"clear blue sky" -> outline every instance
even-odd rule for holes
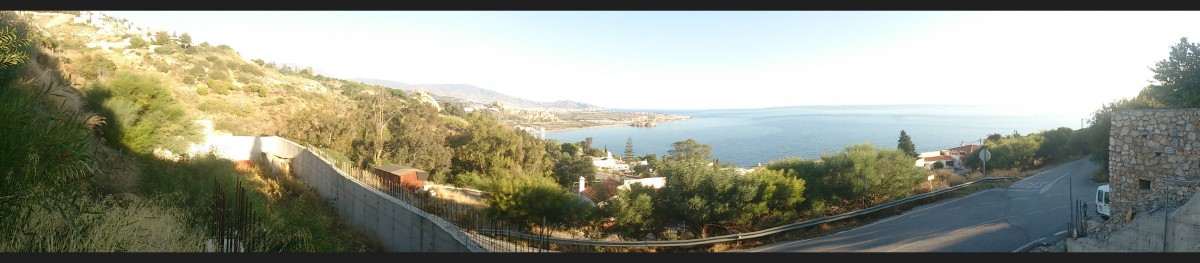
[[[195,41],[230,45],[245,57],[314,66],[318,73],[340,78],[377,78],[416,84],[465,83],[536,101],[574,100],[612,108],[667,109],[750,108],[798,105],[863,104],[965,104],[1004,105],[1017,112],[1090,113],[1104,103],[1134,95],[1153,78],[1149,67],[1168,56],[1169,47],[1184,37],[1200,38],[1200,12],[1058,11],[711,11],[564,11],[560,12],[466,11],[427,12],[423,11],[267,11],[125,11],[104,13],[155,29],[189,33]]]

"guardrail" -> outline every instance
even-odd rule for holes
[[[615,241],[603,241],[580,239],[567,239],[535,235],[509,230],[483,229],[475,229],[478,233],[498,235],[504,235],[521,238],[544,240],[551,243],[608,247],[672,247],[693,246],[742,240],[756,238],[844,219],[868,214],[918,200],[964,188],[977,183],[1013,179],[1009,177],[995,177],[993,178],[985,178],[936,191],[928,192],[892,201],[868,208],[832,216],[828,216],[802,222],[796,223],[749,232],[696,239],[682,240]]]

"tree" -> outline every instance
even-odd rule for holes
[[[452,151],[446,144],[448,136],[441,128],[443,123],[435,108],[428,104],[420,103],[407,103],[400,111],[399,119],[389,124],[389,129],[399,131],[388,140],[387,144],[393,146],[396,152],[392,160],[396,162],[434,173],[446,170],[450,167]]]
[[[189,34],[187,33],[183,33],[179,38],[180,47],[185,48],[189,48],[192,44],[192,40]]]
[[[553,164],[546,152],[542,141],[526,133],[519,133],[504,126],[495,118],[483,111],[475,111],[469,114],[468,120],[470,124],[465,131],[450,138],[449,143],[454,152],[452,160],[452,168],[455,174],[470,172],[493,174],[497,171],[505,171],[512,174],[537,175],[551,177]]]
[[[592,210],[590,206],[573,193],[559,186],[552,180],[547,177],[511,175],[487,181],[482,189],[488,194],[483,195],[488,204],[485,210],[489,217],[523,225],[541,225],[543,221],[554,224],[562,223],[571,225],[586,221],[590,218]]]
[[[601,213],[614,219],[614,228],[626,237],[640,238],[653,233],[653,227],[656,223],[653,217],[654,213],[655,189],[639,184],[634,184],[627,190],[620,190],[617,195],[605,201],[605,205],[601,207]]]
[[[822,215],[827,212],[839,212],[843,209],[863,208],[872,205],[905,197],[920,183],[925,179],[922,169],[913,165],[910,157],[898,150],[882,148],[878,149],[869,144],[846,146],[843,151],[830,155],[824,155],[816,160],[796,158],[788,158],[772,161],[767,164],[767,170],[789,171],[806,182],[806,195],[808,209],[817,215]],[[838,211],[825,211],[826,207],[838,208]]]
[[[604,157],[606,153],[599,149],[594,147],[594,141],[592,137],[586,137],[585,140],[578,142],[578,144],[583,153],[588,156],[599,157]]]
[[[624,152],[624,156],[623,156],[626,161],[630,161],[634,159],[635,158],[634,154],[632,138],[627,136],[627,140]]]
[[[694,160],[705,161],[713,159],[711,153],[712,149],[710,145],[702,144],[699,143],[693,139],[690,138],[686,140],[673,143],[673,149],[669,151],[670,158],[678,160]]]
[[[932,166],[933,169],[942,169],[946,166],[941,162],[935,162]]]
[[[1070,148],[1071,137],[1075,137],[1075,131],[1067,127],[1061,127],[1056,129],[1044,131],[1040,133],[1043,138],[1043,140],[1036,152],[1037,157],[1047,161],[1061,161],[1075,156],[1078,152]]]
[[[915,146],[911,139],[905,130],[901,130],[897,148],[897,149],[908,155],[912,157],[917,157],[918,155],[915,149]]]
[[[578,182],[578,177],[584,177],[587,182],[591,182],[595,180],[595,167],[590,158],[582,156],[571,155],[565,159],[557,161],[553,166],[552,170],[559,184],[566,187],[570,187],[574,183]]]
[[[160,31],[154,34],[154,43],[157,45],[165,45],[169,43],[171,39],[170,35],[168,35],[168,33],[164,31]]]
[[[1168,58],[1157,62],[1152,70],[1157,83],[1150,86],[1141,94],[1155,100],[1163,102],[1166,106],[1186,108],[1193,108],[1200,107],[1200,44],[1189,43],[1186,37],[1182,37],[1177,45],[1171,46]]]
[[[990,134],[986,137],[986,141],[997,142],[1003,139],[1003,135],[1002,135],[998,133],[992,133],[994,134]]]
[[[561,146],[561,151],[570,155],[571,156],[578,156],[582,154],[581,148],[574,143],[563,143]]]
[[[751,231],[756,228],[774,226],[794,220],[804,198],[804,180],[798,178],[794,173],[786,171],[761,170],[739,177],[733,170],[721,169],[712,169],[702,162],[698,162],[693,159],[668,159],[663,162],[663,169],[660,173],[666,178],[666,184],[654,199],[660,203],[654,209],[656,214],[653,220],[664,226],[686,225],[688,229],[702,237],[713,235],[717,232],[728,233],[739,233]]]
[[[387,140],[393,136],[388,126],[393,120],[398,117],[399,113],[393,105],[385,104],[383,99],[378,97],[370,103],[370,118],[369,122],[372,126],[370,138],[372,159],[372,166],[384,164],[386,158],[389,158],[395,151],[394,146],[386,145]]]
[[[148,43],[140,36],[138,35],[134,35],[130,37],[130,42],[129,47],[134,49],[146,47]]]

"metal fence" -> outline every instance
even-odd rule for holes
[[[233,191],[233,196],[224,188],[215,177],[213,193],[210,198],[210,221],[209,230],[210,238],[206,244],[207,252],[252,252],[261,235],[254,227],[260,220],[260,215],[253,210],[245,189],[239,180]]]

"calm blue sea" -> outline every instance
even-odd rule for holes
[[[731,163],[744,167],[792,156],[811,158],[840,151],[847,145],[869,143],[882,148],[896,148],[900,131],[904,130],[912,139],[918,152],[933,151],[979,142],[990,133],[1011,134],[1016,131],[1022,134],[1064,127],[1080,129],[1082,116],[1052,115],[1018,115],[1006,114],[993,108],[973,106],[907,105],[867,106],[803,106],[757,109],[713,110],[651,110],[655,112],[693,116],[690,120],[660,123],[655,127],[614,126],[552,132],[546,133],[545,138],[562,142],[577,142],[592,136],[596,148],[608,148],[615,155],[623,155],[627,138],[632,138],[634,151],[640,156],[648,153],[667,154],[672,143],[690,138],[712,146],[714,157],[725,163]]]

